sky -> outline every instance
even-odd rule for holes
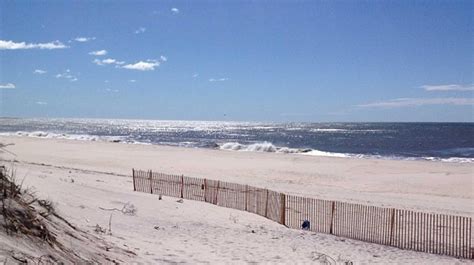
[[[473,13],[474,2],[470,1],[15,1],[2,0],[0,4],[0,117],[57,117],[192,120],[350,122],[386,122],[395,121],[418,122],[474,122]]]

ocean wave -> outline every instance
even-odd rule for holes
[[[474,163],[474,158],[456,157],[443,158],[439,157],[408,157],[388,155],[384,156],[385,155],[360,154],[344,153],[330,152],[313,149],[301,149],[285,147],[278,147],[269,142],[265,142],[249,144],[243,144],[236,142],[228,142],[223,144],[219,145],[219,149],[224,150],[237,151],[258,152],[287,153],[305,155],[309,156],[332,157],[347,158],[370,159],[393,160],[418,161],[434,161],[454,163]]]
[[[237,143],[239,142],[227,142],[229,143],[225,143],[220,146],[220,149],[224,150],[241,151],[263,152],[277,152],[277,147],[272,144],[268,142],[258,143],[248,145]]]
[[[305,155],[315,156],[319,156],[334,157],[351,157],[351,155],[342,153],[328,152],[317,150],[310,150],[312,151],[301,153]]]
[[[474,148],[472,147],[463,147],[459,148],[454,148],[439,150],[435,151],[435,153],[439,154],[442,156],[461,157],[470,157],[474,156]]]
[[[276,146],[269,142],[264,142],[249,144],[248,145],[235,142],[227,142],[219,146],[219,149],[224,150],[238,151],[259,152],[265,152],[293,154],[302,154],[314,156],[320,156],[343,157],[348,157],[348,155],[340,153],[335,153],[327,152],[311,149],[303,149],[284,147],[280,147]]]
[[[30,132],[19,131],[14,133],[0,133],[0,136],[14,136],[31,137],[35,138],[56,139],[76,140],[83,141],[96,141],[113,142],[120,143],[118,142],[129,143],[138,143],[135,141],[127,141],[126,137],[118,136],[99,136],[80,134],[53,133],[51,132],[38,131]]]
[[[327,133],[358,133],[377,133],[386,131],[387,130],[371,129],[346,129],[328,128],[318,128],[314,129],[311,129],[310,132],[318,132]]]
[[[474,163],[474,158],[458,157],[443,158],[435,157],[423,157],[424,160],[431,161],[437,161],[453,163]]]
[[[309,131],[314,132],[348,132],[351,130],[343,129],[329,129],[331,128],[326,129],[320,128],[315,128],[317,129],[312,129]]]
[[[95,141],[147,145],[157,144],[195,148],[216,148],[221,150],[255,152],[263,152],[287,154],[294,154],[312,156],[350,158],[369,159],[396,160],[421,161],[432,161],[454,163],[474,163],[474,158],[470,157],[465,157],[464,155],[472,156],[473,148],[460,148],[448,150],[451,157],[445,157],[428,156],[420,157],[413,157],[389,155],[361,154],[331,152],[307,148],[293,148],[282,146],[276,146],[270,142],[260,142],[248,144],[244,144],[237,142],[227,142],[219,144],[211,140],[203,142],[199,141],[165,142],[166,141],[157,142],[138,140],[128,136],[103,136],[83,134],[72,134],[51,132],[39,131],[25,132],[27,131],[18,131],[16,132],[6,132],[0,133],[0,136],[14,136],[29,137],[51,139],[60,139],[86,141]]]

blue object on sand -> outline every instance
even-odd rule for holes
[[[310,222],[308,220],[304,220],[302,224],[302,229],[305,230],[309,230],[310,228]]]

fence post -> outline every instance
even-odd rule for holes
[[[333,200],[332,205],[331,217],[330,230],[330,234],[333,234],[333,225],[334,221],[335,209],[335,203]]]
[[[207,189],[208,191],[207,186],[207,179],[204,179],[204,201],[207,202],[207,192],[208,194]]]
[[[134,191],[136,191],[135,175],[135,171],[132,167],[132,172],[133,186]]]
[[[150,193],[153,194],[153,189],[152,174],[152,170],[150,170],[149,173],[150,188]]]
[[[268,218],[268,200],[269,192],[267,188],[266,190],[266,194],[265,209],[265,214],[264,216]]]
[[[184,191],[184,175],[182,175],[181,178],[181,195],[180,193],[182,199],[184,196],[183,197]]]
[[[393,240],[393,236],[394,224],[395,214],[395,210],[396,209],[392,208],[391,215],[391,220],[390,237],[389,246],[392,246]]]
[[[467,231],[471,232],[468,234],[468,257],[469,255],[471,259],[474,259],[474,252],[472,248],[471,249],[471,244],[472,238],[471,240],[472,232],[472,217],[470,217],[469,220],[469,230]]]
[[[218,201],[217,203],[218,193],[219,189],[220,181],[218,181],[217,184],[215,197],[214,204],[217,205]]]
[[[281,205],[280,212],[280,224],[281,224],[286,226],[285,222],[286,208],[286,195],[284,193],[280,193],[280,201]]]
[[[247,207],[248,203],[248,194],[249,190],[248,189],[248,185],[245,185],[245,211],[248,211],[248,205]]]

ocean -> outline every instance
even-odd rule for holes
[[[0,118],[0,135],[15,135],[29,137],[69,139],[88,141],[105,141],[129,144],[148,144],[167,145],[194,148],[209,148],[245,152],[265,152],[288,153],[303,155],[368,158],[407,160],[430,160],[460,163],[474,163],[474,123],[303,123],[243,122],[140,120],[102,119],[55,119],[37,118],[33,119],[13,118]]]

